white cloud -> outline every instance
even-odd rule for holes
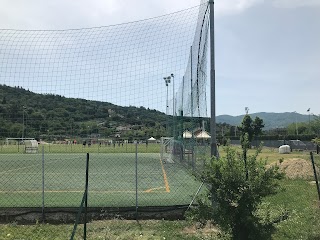
[[[232,14],[236,14],[244,11],[249,8],[254,6],[255,5],[263,2],[263,0],[225,0],[223,1],[216,1],[215,5],[216,5],[217,16]]]
[[[88,27],[99,26],[104,26],[134,21],[159,16],[199,5],[200,0],[164,0],[160,1],[156,0],[90,0],[57,0],[53,1],[33,0],[26,1],[24,0],[2,0],[0,11],[0,28],[29,29],[62,29]]]
[[[273,0],[273,4],[275,7],[282,8],[297,8],[301,7],[316,6],[320,6],[320,0]]]
[[[62,29],[101,26],[111,25],[121,23],[134,21],[158,16],[178,11],[199,5],[202,2],[207,2],[207,0],[160,0],[162,1],[154,0],[93,0],[89,1],[85,0],[57,0],[53,1],[33,0],[26,1],[24,0],[2,0],[0,11],[0,28],[33,29]],[[216,16],[221,16],[240,13],[253,6],[265,0],[215,0],[215,8]]]

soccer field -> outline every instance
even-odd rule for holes
[[[136,155],[132,153],[91,153],[89,164],[89,184],[88,207],[125,207],[136,206],[136,188],[139,206],[168,206],[189,204],[200,185],[183,165],[179,163],[162,163],[159,153],[138,153],[136,163]],[[0,154],[0,207],[41,207],[44,195],[44,207],[77,207],[81,201],[85,185],[85,175],[86,153],[69,153],[59,154],[45,153],[44,155],[40,154]],[[136,176],[136,165],[138,174]]]

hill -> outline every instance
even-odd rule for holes
[[[265,124],[265,130],[273,129],[278,128],[284,128],[293,123],[298,122],[307,122],[309,121],[309,115],[305,115],[294,112],[277,113],[273,113],[259,112],[260,113],[255,113],[249,114],[253,119],[257,116],[263,120]],[[226,123],[235,126],[239,126],[241,123],[244,116],[244,115],[237,116],[223,115],[219,115],[221,116],[217,116],[217,122],[220,123]],[[310,117],[311,121],[313,117],[313,116]]]
[[[67,98],[59,95],[47,94],[38,94],[19,87],[11,87],[4,85],[0,85],[0,140],[9,137],[33,137],[56,140],[62,140],[66,138],[105,138],[144,139],[152,136],[158,139],[162,136],[166,136],[166,125],[167,119],[165,114],[159,111],[142,107],[124,107],[105,102],[85,100],[86,99]],[[268,113],[263,112],[250,114],[254,119],[257,115],[264,120],[265,126],[265,130],[276,128],[283,128],[295,122],[305,122],[309,121],[309,116],[296,113]],[[237,116],[221,115],[217,117],[217,133],[221,133],[227,129],[225,124],[236,126],[240,125],[244,115]],[[184,127],[188,129],[194,128],[195,124],[191,122],[190,118],[184,118]],[[202,119],[197,119],[196,127],[202,126]],[[206,117],[206,125],[207,131],[209,126],[208,120]]]
[[[145,139],[148,136],[160,137],[165,135],[166,115],[160,111],[133,106],[125,107],[118,106],[107,102],[91,101],[83,99],[67,98],[59,95],[47,94],[37,94],[19,87],[11,87],[0,84],[0,138],[13,137],[31,137],[46,138],[63,139],[67,137],[98,137],[102,136],[107,137],[118,137],[135,138],[141,138]]]

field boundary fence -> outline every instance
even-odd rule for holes
[[[201,0],[199,5],[173,13],[138,21],[109,26],[58,30],[32,30],[0,29],[0,59],[4,64],[0,64],[0,94],[1,102],[0,123],[0,139],[7,142],[0,145],[0,218],[6,221],[11,214],[17,220],[58,218],[65,214],[65,221],[73,219],[83,196],[83,181],[85,174],[85,154],[90,153],[90,166],[88,198],[88,214],[98,218],[122,212],[135,218],[136,212],[155,217],[163,217],[164,213],[173,217],[177,216],[189,206],[201,183],[197,177],[202,170],[208,154],[209,138],[208,102],[207,98],[209,90],[206,86],[210,75],[209,50],[210,2]],[[159,142],[160,137],[166,137],[163,142]],[[21,216],[30,213],[28,218]],[[191,136],[185,137],[189,131]]]
[[[79,221],[77,214],[79,204],[84,198],[87,193],[88,200],[87,217],[96,219],[113,217],[120,215],[135,219],[139,217],[144,218],[177,218],[181,217],[190,204],[195,204],[194,199],[201,182],[196,177],[196,169],[200,174],[202,163],[196,164],[200,160],[198,151],[193,152],[180,142],[171,138],[167,138],[163,145],[169,147],[166,154],[172,161],[165,160],[160,156],[164,156],[162,151],[153,153],[139,152],[139,144],[135,143],[135,153],[99,153],[59,154],[46,153],[43,146],[40,153],[29,154],[25,153],[1,155],[2,163],[0,195],[0,221],[7,222],[13,219],[22,222],[37,219],[43,221]],[[90,154],[90,166],[88,191],[83,194],[87,159]]]

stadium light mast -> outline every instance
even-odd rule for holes
[[[165,82],[167,89],[166,104],[166,115],[170,114],[169,113],[169,106],[168,99],[168,95],[169,91],[168,93],[168,88],[171,78],[170,76],[166,77],[163,78]],[[168,131],[168,115],[167,118],[167,125],[166,123],[167,127],[167,133]]]
[[[309,134],[311,134],[311,130],[310,119],[310,109],[309,107],[307,111],[309,115]]]
[[[23,115],[22,122],[23,120],[22,129],[22,142],[24,140],[25,126],[25,111],[26,107],[24,105],[23,108]]]
[[[215,97],[216,99],[215,90],[215,51],[214,20],[214,0],[209,0],[210,14],[210,19],[209,17],[210,25],[210,76],[210,80],[211,102],[211,114],[210,123],[211,145],[211,156],[219,157],[218,156],[216,137],[216,115],[215,102],[216,104]]]
[[[174,75],[172,72],[170,76],[172,78],[173,92],[173,105],[172,103],[173,111],[173,136],[175,139],[175,95],[174,80]]]
[[[297,139],[298,141],[298,132],[297,119],[297,113],[298,112],[294,111],[295,115],[295,127]]]
[[[174,80],[174,75],[172,72],[170,76],[172,78],[173,92],[173,116],[175,116],[175,95]]]

